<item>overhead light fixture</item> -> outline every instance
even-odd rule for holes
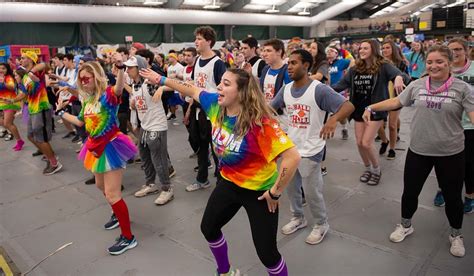
[[[203,6],[204,9],[219,9],[220,7],[220,6],[216,4],[216,0],[213,0],[212,4]]]
[[[274,4],[272,7],[272,9],[269,9],[264,12],[268,13],[277,13],[281,12],[277,9],[276,8]]]
[[[307,16],[305,15],[310,15],[310,12],[308,12],[306,6],[303,11],[299,12],[298,11],[298,15]]]
[[[146,5],[152,6],[157,5],[162,5],[163,3],[163,2],[155,0],[145,0],[143,4]]]

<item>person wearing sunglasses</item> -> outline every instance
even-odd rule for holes
[[[79,155],[79,159],[83,160],[85,168],[94,173],[97,187],[104,193],[106,199],[111,206],[113,211],[111,219],[104,227],[108,229],[114,229],[119,225],[121,229],[121,235],[112,246],[108,248],[108,252],[113,255],[118,255],[137,246],[137,241],[131,231],[128,208],[121,194],[121,187],[123,172],[127,163],[137,152],[137,148],[128,136],[120,132],[117,123],[117,114],[124,83],[124,66],[121,54],[115,53],[112,58],[116,67],[120,69],[117,75],[117,81],[115,87],[107,86],[107,79],[104,71],[98,62],[85,62],[78,72],[78,81],[77,88],[84,101],[83,108],[77,117],[63,111],[59,114],[63,120],[66,120],[78,126],[84,125],[89,136]]]

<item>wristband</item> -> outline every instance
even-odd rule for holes
[[[371,114],[375,114],[376,112],[373,111],[370,107],[371,106],[368,106],[364,109],[370,112]]]
[[[126,68],[127,67],[123,64],[120,66],[116,64],[115,63],[115,67],[118,69],[121,69],[122,70]]]
[[[160,81],[160,85],[163,86],[165,85],[165,82],[167,78],[163,76],[162,76]]]
[[[273,195],[269,189],[268,192],[270,196],[273,200],[280,200],[278,199],[282,196],[280,195]]]
[[[63,111],[62,109],[58,114],[59,117],[62,118],[63,118],[63,117],[65,113],[64,109]]]

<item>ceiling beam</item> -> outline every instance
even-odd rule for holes
[[[301,2],[298,0],[290,0],[285,3],[279,6],[278,7],[281,13],[287,13],[289,9],[290,9],[298,3]]]
[[[223,9],[224,11],[235,12],[240,12],[244,6],[245,6],[251,2],[251,0],[236,0],[231,4]]]
[[[162,6],[165,8],[176,9],[181,8],[179,7],[183,4],[184,0],[169,0]]]
[[[396,2],[398,2],[394,0],[390,0],[390,1],[384,4],[379,5],[377,8],[369,10],[369,15],[375,14],[377,12],[391,5]]]
[[[323,3],[316,7],[310,10],[311,14],[311,16],[314,16],[318,14],[326,9],[327,9],[332,6],[333,6],[338,3],[342,2],[342,0],[328,0],[327,2]]]

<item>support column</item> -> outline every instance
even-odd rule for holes
[[[163,38],[164,42],[168,43],[172,43],[174,42],[173,31],[173,25],[171,24],[164,24],[164,36]]]
[[[91,31],[91,23],[79,23],[80,40],[79,43],[81,45],[88,46],[92,44]]]
[[[226,41],[231,39],[233,35],[233,28],[236,26],[232,25],[224,25],[224,33],[225,39]]]
[[[277,27],[275,26],[269,26],[269,37],[270,39],[278,37],[277,36]]]
[[[303,39],[309,39],[311,36],[311,27],[304,27],[303,30]]]

